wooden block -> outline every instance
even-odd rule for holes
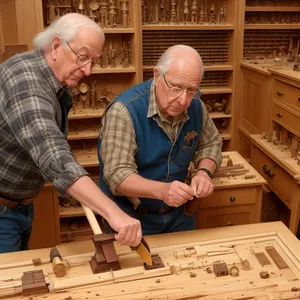
[[[277,266],[280,270],[289,268],[289,266],[287,264],[280,255],[277,251],[274,246],[269,246],[265,247],[266,250],[273,260]]]

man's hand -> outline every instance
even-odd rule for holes
[[[188,201],[193,199],[194,193],[193,189],[186,184],[178,181],[174,181],[171,183],[167,183],[162,193],[162,197],[161,199],[168,205],[174,207],[178,207],[182,205]]]
[[[140,244],[142,236],[142,231],[140,221],[131,217],[122,211],[118,209],[118,212],[111,215],[111,218],[107,219],[107,220],[110,225],[117,233],[115,236],[116,239],[121,245],[132,246],[136,247]]]
[[[214,187],[210,177],[203,171],[199,170],[192,179],[191,182],[191,188],[193,189],[194,193],[194,195],[198,198],[204,198],[208,196],[213,193]]]

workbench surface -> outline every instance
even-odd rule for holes
[[[153,254],[159,254],[165,267],[152,270],[145,270],[142,262],[138,255],[127,247],[114,244],[120,260],[121,270],[97,274],[92,274],[88,261],[93,254],[94,246],[92,242],[80,242],[61,245],[57,246],[62,257],[70,266],[67,273],[64,277],[56,278],[49,260],[50,249],[43,249],[4,254],[0,255],[0,298],[11,299],[62,299],[66,300],[85,299],[211,299],[243,300],[248,299],[266,300],[281,299],[300,299],[300,243],[282,222],[274,222],[209,229],[161,235],[145,236]],[[37,295],[22,296],[21,278],[24,271],[43,270],[48,288],[50,292]],[[35,257],[41,259],[42,265],[34,266],[32,261]]]

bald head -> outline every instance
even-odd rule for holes
[[[194,68],[199,68],[200,72],[200,79],[201,81],[204,71],[203,62],[198,52],[193,48],[189,46],[185,45],[176,45],[167,49],[162,55],[159,60],[157,64],[157,68],[160,74],[162,75],[168,72],[171,67],[183,67],[186,65],[190,65],[192,64]]]

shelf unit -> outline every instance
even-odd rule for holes
[[[231,113],[234,108],[234,96],[233,92],[235,79],[235,71],[237,67],[235,58],[236,54],[236,39],[237,11],[238,1],[233,0],[217,1],[208,1],[204,0],[188,1],[190,14],[185,21],[178,11],[184,12],[186,2],[182,1],[173,1],[175,2],[162,1],[162,5],[166,12],[164,15],[158,8],[158,1],[154,0],[145,0],[142,6],[142,35],[143,81],[152,77],[153,69],[162,53],[170,46],[177,44],[185,44],[194,47],[200,54],[203,60],[205,73],[200,86],[202,94],[201,99],[207,104],[224,101],[226,102],[227,114],[214,112],[211,115],[217,126],[224,142],[223,150],[231,150],[234,146],[234,115]],[[226,21],[221,22],[220,20],[223,9],[227,11]],[[192,7],[197,8],[197,17],[192,20]],[[216,14],[216,18],[212,21],[211,17],[212,11]],[[222,126],[220,127],[220,119],[222,119]],[[205,16],[200,17],[201,11]]]
[[[102,57],[98,60],[89,77],[83,78],[73,90],[73,107],[69,114],[69,134],[67,139],[72,151],[78,162],[86,169],[98,185],[99,165],[97,154],[97,142],[101,118],[108,103],[117,95],[128,88],[142,81],[141,62],[139,55],[141,41],[140,28],[141,24],[140,11],[136,8],[140,6],[140,0],[123,1],[119,0],[114,3],[107,1],[93,3],[94,7],[90,6],[91,1],[87,0],[83,1],[82,11],[79,2],[68,0],[52,0],[48,1],[44,0],[36,7],[36,21],[39,28],[47,27],[55,14],[62,15],[69,12],[80,12],[93,18],[100,24],[106,37],[106,41]],[[69,241],[75,241],[90,238],[92,232],[89,227],[81,207],[65,207],[59,206],[60,239],[57,239],[57,243]],[[115,9],[116,15],[116,22],[112,27],[107,13],[108,23],[101,23],[101,10],[104,6],[108,14],[110,9]],[[68,225],[72,220],[78,221],[79,228],[73,231],[68,229]],[[122,10],[126,11],[127,16],[125,24],[122,17]]]

